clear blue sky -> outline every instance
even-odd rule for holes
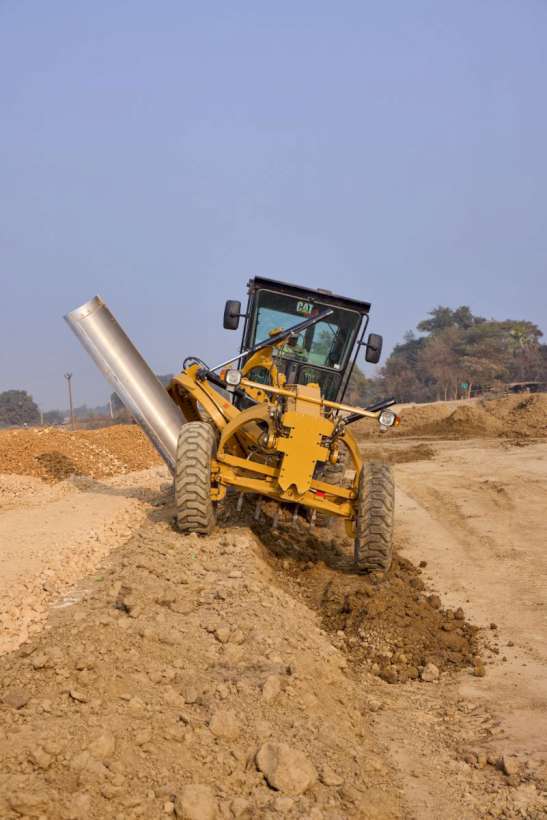
[[[173,372],[189,353],[214,361],[236,348],[236,336],[221,329],[224,299],[243,297],[248,276],[260,273],[373,301],[371,329],[384,333],[388,350],[436,304],[467,304],[485,316],[532,319],[547,332],[547,3],[543,0],[450,0],[218,2],[92,0],[0,0],[0,389],[27,388],[44,408],[66,406],[63,372],[73,370],[76,402],[101,403],[110,391],[61,318],[64,313],[100,292],[156,371]]]

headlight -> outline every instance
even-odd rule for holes
[[[226,371],[225,380],[227,384],[234,387],[239,385],[242,379],[242,375],[240,371],[236,369],[230,369]]]
[[[378,416],[379,424],[383,427],[389,427],[393,426],[396,422],[398,418],[394,412],[390,410],[385,410]]]

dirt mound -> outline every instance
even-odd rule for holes
[[[462,610],[443,610],[439,596],[426,593],[421,570],[397,555],[390,570],[385,576],[379,573],[362,576],[355,574],[349,556],[349,544],[340,538],[302,532],[300,527],[287,527],[273,533],[261,528],[261,537],[271,553],[278,558],[277,574],[287,579],[290,590],[319,612],[325,629],[336,636],[334,640],[356,664],[392,683],[402,683],[419,677],[427,664],[434,664],[441,672],[460,668],[477,669],[481,674],[482,664],[479,656],[478,629],[466,622]]]
[[[438,434],[445,432],[448,436],[456,435],[460,437],[487,437],[503,435],[506,429],[502,422],[497,418],[495,414],[486,412],[483,406],[477,405],[464,404],[455,408],[447,418],[431,426],[431,432]]]
[[[386,578],[350,578],[336,574],[329,578],[311,578],[312,598],[314,605],[319,609],[325,627],[338,635],[352,659],[391,684],[418,678],[428,664],[434,664],[441,672],[462,668],[480,668],[477,628],[467,623],[462,610],[443,610],[438,596],[426,593],[418,570],[409,562],[397,557]]]
[[[400,411],[401,425],[385,434],[381,434],[374,425],[362,423],[359,428],[359,434],[365,438],[376,438],[386,435],[390,438],[407,437],[422,437],[468,438],[479,437],[536,438],[547,436],[547,394],[535,394],[526,396],[509,396],[499,399],[475,399],[468,401],[435,402],[430,404],[402,406]]]
[[[69,490],[63,483],[51,484],[46,484],[39,477],[0,473],[0,510],[4,511],[18,505],[29,506],[36,502],[41,503],[51,502],[61,497]]]
[[[115,555],[82,603],[56,613],[50,630],[0,661],[0,816],[14,820],[19,817],[100,820],[111,818],[158,820],[168,815],[191,818],[269,818],[281,815],[296,820],[403,816],[394,774],[363,717],[369,707],[366,695],[347,673],[346,658],[317,626],[315,614],[275,585],[252,536],[246,529],[226,531],[206,540],[174,533],[166,521],[171,512],[147,527]]]
[[[0,473],[34,476],[50,481],[60,481],[72,475],[82,475],[94,478],[101,478],[143,469],[162,463],[159,457],[141,430],[135,425],[117,425],[92,431],[70,431],[51,428],[38,428],[0,431]]]
[[[518,435],[536,437],[547,435],[547,394],[534,394],[530,395],[522,395],[508,396],[498,400],[484,401],[480,404],[485,412],[493,416],[504,425],[504,429],[511,435],[518,436]]]

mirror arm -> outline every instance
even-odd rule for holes
[[[363,340],[358,341],[357,344],[360,347],[364,347],[371,350],[376,351],[379,349],[373,345],[369,344],[368,342],[363,339]]]

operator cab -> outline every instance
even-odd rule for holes
[[[377,363],[381,354],[382,337],[372,333],[365,344],[364,339],[370,307],[370,303],[339,296],[325,290],[301,287],[262,277],[254,277],[248,283],[248,302],[246,312],[241,314],[241,303],[234,300],[227,301],[224,316],[224,328],[237,330],[241,316],[245,319],[241,348],[241,352],[249,350],[269,337],[321,314],[328,308],[333,314],[305,328],[300,334],[289,337],[283,347],[276,352],[277,368],[286,374],[287,383],[298,384],[318,383],[324,398],[335,401],[343,400],[360,345],[366,346],[366,361]],[[264,384],[271,383],[270,371],[265,367],[257,366],[247,374],[251,380]]]

